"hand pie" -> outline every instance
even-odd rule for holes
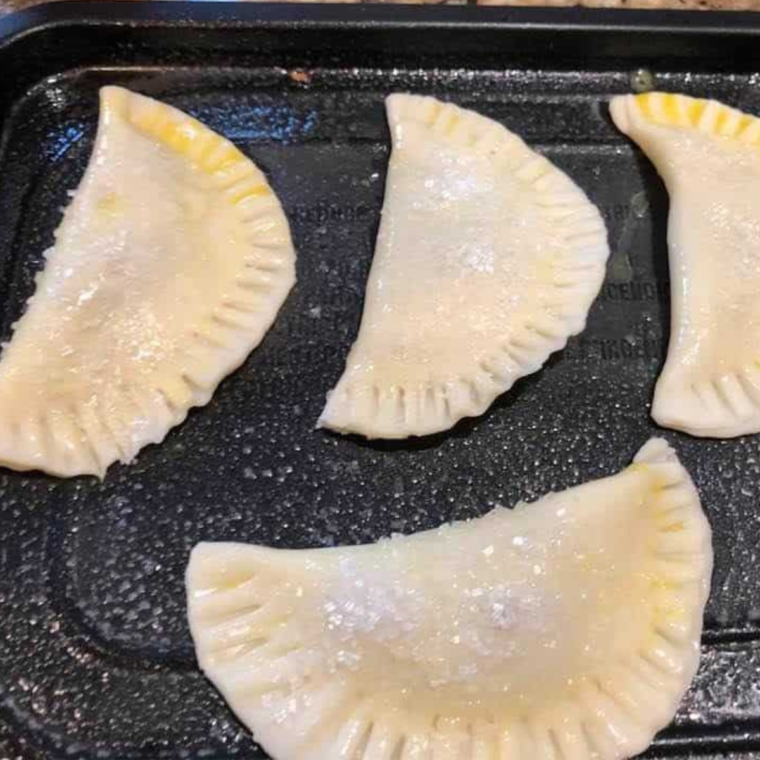
[[[643,751],[659,729],[669,723],[697,668],[703,609],[708,595],[712,558],[710,530],[689,477],[665,441],[653,439],[638,454],[634,464],[622,473],[509,509],[498,508],[483,517],[410,536],[398,536],[367,546],[309,550],[279,550],[233,543],[201,544],[193,550],[187,573],[188,616],[200,666],[274,760],[560,760],[616,760]]]
[[[284,213],[261,171],[232,144],[179,110],[120,88],[102,88],[98,134],[87,172],[65,213],[33,295],[0,359],[0,464],[21,470],[38,469],[56,475],[102,474],[113,461],[129,462],[144,445],[161,441],[171,427],[183,421],[190,407],[207,403],[220,380],[239,365],[266,334],[294,281],[294,253]]]
[[[651,94],[616,97],[610,109],[616,126],[642,148],[660,173],[670,196],[668,239],[671,280],[671,333],[666,363],[656,386],[652,414],[659,424],[698,436],[729,437],[760,431],[760,278],[760,120],[717,102],[664,93]]]
[[[608,251],[605,226],[596,208],[565,174],[526,146],[520,138],[489,118],[428,97],[394,94],[386,102],[393,144],[379,234],[367,288],[361,327],[342,376],[322,413],[319,425],[344,433],[357,433],[370,438],[401,438],[447,430],[463,417],[479,415],[519,378],[539,369],[551,353],[563,347],[568,337],[584,329],[587,312],[602,283]]]

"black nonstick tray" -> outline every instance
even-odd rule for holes
[[[0,758],[115,760],[258,758],[264,757],[197,669],[185,620],[183,573],[190,548],[200,540],[241,540],[286,548],[366,542],[471,516],[619,470],[655,430],[648,408],[668,336],[667,195],[651,166],[612,126],[605,106],[611,95],[628,91],[637,69],[649,69],[659,87],[715,98],[760,114],[760,21],[748,15],[444,8],[95,3],[44,7],[0,21],[0,337],[6,339],[27,298],[67,196],[83,172],[95,133],[98,87],[113,82],[171,102],[233,140],[267,172],[288,213],[298,251],[298,283],[266,339],[240,370],[222,384],[212,401],[130,467],[114,466],[103,483],[0,471]],[[462,422],[449,434],[403,443],[372,443],[313,430],[327,390],[335,383],[356,330],[377,226],[389,146],[383,96],[397,90],[435,94],[497,118],[570,173],[604,212],[613,253],[606,280],[583,335],[498,401],[482,419]],[[760,436],[705,442],[667,431],[697,483],[715,533],[716,568],[707,614],[702,668],[672,727],[658,737],[649,757],[760,757]]]

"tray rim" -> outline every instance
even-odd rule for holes
[[[351,29],[412,29],[453,28],[503,30],[544,30],[562,34],[626,31],[660,34],[700,35],[705,34],[733,37],[760,37],[760,11],[698,11],[647,9],[616,9],[573,7],[473,6],[338,3],[244,2],[169,0],[153,0],[149,2],[126,2],[122,0],[64,0],[60,2],[47,2],[0,17],[0,49],[28,34],[52,28],[82,25],[102,25],[144,27],[177,26],[201,28],[235,28],[255,26],[273,28],[300,28],[339,27]]]

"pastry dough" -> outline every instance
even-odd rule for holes
[[[633,465],[616,476],[589,483],[511,510],[498,508],[481,518],[366,546],[310,550],[279,550],[234,543],[199,544],[193,551],[187,573],[189,621],[200,666],[274,760],[612,760],[640,753],[670,720],[697,667],[703,610],[708,594],[712,560],[710,530],[689,477],[665,441],[653,439],[639,452]]]
[[[520,138],[490,119],[429,97],[395,94],[386,100],[393,145],[380,227],[358,338],[349,355],[344,374],[330,395],[319,425],[344,433],[357,433],[372,438],[401,438],[446,430],[462,417],[479,415],[519,378],[540,368],[550,354],[564,346],[569,336],[583,330],[589,307],[601,286],[608,252],[605,226],[596,208],[565,174],[526,146]]]
[[[30,302],[0,360],[0,463],[19,470],[40,469],[62,477],[88,473],[102,475],[113,461],[129,462],[144,445],[161,441],[171,427],[182,422],[191,406],[206,404],[220,380],[240,364],[265,335],[294,281],[294,253],[284,213],[261,171],[232,144],[179,110],[120,88],[101,89],[101,115],[95,147],[85,175],[64,216]]]
[[[716,102],[660,92],[643,95],[616,97],[610,106],[614,123],[646,152],[663,178],[670,197],[668,234],[671,280],[671,333],[666,363],[656,387],[652,412],[657,423],[699,436],[728,437],[760,431],[760,293],[760,120]]]

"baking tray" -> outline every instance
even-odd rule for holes
[[[649,417],[650,398],[666,345],[669,312],[666,234],[667,195],[651,166],[611,125],[605,104],[613,94],[629,91],[632,71],[651,69],[659,87],[715,97],[755,113],[760,112],[760,23],[748,15],[503,9],[98,3],[46,6],[0,21],[0,337],[6,339],[24,304],[63,207],[85,166],[95,133],[98,87],[113,82],[165,100],[196,116],[235,142],[265,170],[288,212],[298,253],[298,282],[270,333],[241,369],[221,385],[213,400],[130,467],[114,466],[103,483],[0,471],[0,758],[106,759],[259,758],[264,757],[197,669],[185,620],[183,573],[190,548],[199,540],[241,540],[289,548],[370,542],[390,533],[418,531],[618,471],[656,429]],[[537,374],[522,381],[480,419],[464,421],[448,434],[402,443],[371,443],[314,430],[314,423],[356,332],[381,202],[389,145],[382,98],[396,89],[431,93],[495,117],[569,172],[601,208],[609,227],[612,255],[606,282],[589,316],[588,329]],[[673,724],[657,738],[649,757],[757,757],[760,750],[760,436],[705,442],[667,432],[698,486],[715,533],[716,569],[706,620],[702,667]]]

